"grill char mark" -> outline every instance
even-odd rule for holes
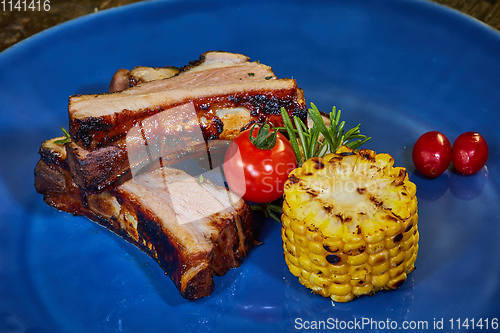
[[[272,93],[264,91],[253,91],[236,94],[199,98],[193,101],[199,119],[207,115],[206,106],[210,105],[210,109],[241,107],[247,108],[251,115],[251,121],[260,122],[269,121],[275,126],[284,126],[280,113],[281,106],[290,114],[299,114],[301,119],[305,122],[305,105],[301,105],[297,100],[297,89],[274,90]],[[165,110],[184,104],[189,101],[184,102],[140,111],[140,116],[135,112],[124,110],[119,114],[70,120],[70,133],[73,141],[86,149],[94,149],[108,145],[125,136],[128,130],[141,120]],[[216,123],[215,126],[207,126],[210,130],[203,131],[204,140],[218,138],[222,131],[218,131],[220,127]],[[212,119],[209,114],[207,119]]]

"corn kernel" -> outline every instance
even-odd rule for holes
[[[343,296],[347,295],[351,292],[351,288],[350,284],[341,284],[333,283],[329,286],[329,290],[332,295],[336,295]]]

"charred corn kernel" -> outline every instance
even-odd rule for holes
[[[291,264],[288,261],[286,262],[288,266],[290,271],[293,275],[298,276],[300,275],[301,269],[300,270],[299,266]]]
[[[330,270],[331,274],[336,274],[340,275],[345,274],[348,272],[348,266],[344,264],[340,265],[330,265]]]
[[[330,296],[333,301],[340,302],[348,302],[352,300],[353,299],[353,295],[351,294],[349,294],[345,296],[340,296],[334,295]],[[328,297],[328,294],[326,295],[327,296],[323,295],[324,297]]]
[[[405,266],[401,264],[400,265],[393,268],[389,270],[389,275],[392,277],[396,277],[402,274],[405,270]]]
[[[375,275],[379,275],[384,273],[388,271],[390,267],[390,265],[388,261],[384,261],[384,262],[378,265],[374,266],[372,266],[372,273]]]
[[[324,260],[324,256],[323,255],[319,255],[311,252],[309,255],[310,258],[313,263],[319,266],[326,266],[327,264],[328,263]]]
[[[388,284],[390,277],[388,272],[378,275],[372,276],[372,283],[374,287],[382,289],[387,286],[388,286]]]
[[[290,242],[286,242],[286,250],[291,254],[293,255],[291,256],[296,256],[296,249],[294,245]]]
[[[285,229],[285,232],[286,236],[289,240],[293,242],[294,241],[293,232],[291,229]]]
[[[360,252],[364,252],[365,248],[365,243],[362,241],[358,241],[356,242],[346,242],[344,246],[344,252],[350,255],[359,254]]]
[[[332,283],[329,288],[329,292],[333,295],[341,296],[345,296],[349,294],[349,292],[350,294],[352,289],[350,284],[347,283],[343,284]]]
[[[390,259],[391,258],[392,258],[398,255],[401,251],[400,245],[396,247],[390,248],[388,252],[389,252]]]
[[[298,259],[292,255],[290,256],[288,256],[287,260],[287,264],[289,265],[293,265],[297,267],[299,267],[300,266],[298,262]]]
[[[380,243],[371,244],[367,244],[366,248],[366,252],[370,254],[375,254],[380,252],[384,250],[385,249],[385,245],[384,242],[378,242]]]
[[[364,265],[356,266],[351,266],[349,270],[349,275],[351,278],[351,284],[356,283],[356,284],[360,281],[366,281],[370,275],[370,273],[371,269],[369,265],[365,264]]]
[[[377,233],[371,234],[367,234],[365,237],[367,242],[371,244],[374,244],[383,241],[385,238],[385,236],[383,232],[379,232]]]
[[[328,238],[323,241],[323,245],[322,246],[327,252],[334,253],[341,251],[343,247],[343,245],[342,241],[329,238]]]
[[[388,262],[389,256],[389,254],[387,250],[384,250],[380,252],[369,256],[369,264],[373,266],[377,265],[381,263]]]
[[[310,278],[310,274],[311,274],[310,270],[305,270],[304,268],[301,272],[301,277],[304,279],[309,280]],[[299,262],[300,264],[300,261]]]
[[[311,276],[311,280],[310,282],[314,285],[319,286],[326,287],[330,284],[330,280],[319,275],[314,273],[312,273]]]
[[[320,255],[324,254],[325,250],[321,244],[321,242],[310,242],[309,247],[309,249],[312,253]]]
[[[391,267],[395,267],[399,265],[404,261],[405,257],[405,253],[404,251],[400,251],[394,256],[390,258],[390,261]]]
[[[388,154],[377,154],[370,150],[353,151],[342,146],[337,153],[310,159],[290,174],[285,186],[282,221],[282,235],[285,260],[292,274],[298,277],[300,282],[314,292],[338,302],[346,302],[363,295],[372,294],[380,290],[397,288],[406,280],[407,274],[413,271],[418,249],[418,243],[416,186],[409,181],[405,168],[393,167],[394,159]]]
[[[347,259],[347,263],[352,266],[355,266],[360,265],[366,262],[368,257],[369,256],[365,253],[361,253],[361,254],[354,256],[348,256]]]
[[[304,235],[306,230],[306,229],[305,225],[301,224],[290,224],[291,228],[294,233],[300,235]]]
[[[354,296],[360,296],[365,295],[370,293],[372,289],[372,287],[369,283],[366,284],[362,286],[357,286],[353,287],[353,292]]]
[[[406,280],[407,276],[406,273],[402,273],[402,274],[388,281],[388,284],[391,289],[396,289],[400,287]]]
[[[338,284],[346,284],[350,282],[351,281],[351,277],[347,274],[338,275],[334,274],[332,274],[328,276],[328,279],[330,279],[330,282]]]

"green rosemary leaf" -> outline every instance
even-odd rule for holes
[[[70,137],[70,135],[67,130],[63,127],[61,127],[62,132],[63,132],[65,137]]]
[[[317,126],[313,126],[311,130],[311,135],[308,150],[308,156],[311,157],[315,156],[317,148],[319,136],[320,133]]]
[[[264,207],[260,204],[251,204],[250,207],[252,211],[259,211],[264,212]]]
[[[267,208],[270,212],[271,211],[275,212],[281,215],[283,212],[282,206],[277,204],[272,203],[268,203],[270,204],[267,204]]]
[[[281,109],[281,113],[284,123],[286,129],[293,149],[297,159],[297,162],[300,166],[302,163],[302,158],[298,145],[297,140],[293,126],[289,116],[286,110],[282,107]]]
[[[341,110],[339,109],[340,110],[336,111],[335,118],[335,123],[337,124],[339,123],[341,114]],[[336,110],[335,106],[334,109]]]
[[[358,139],[365,139],[366,137],[367,136],[360,134],[356,134],[358,135],[352,135],[348,137],[347,136],[345,137],[348,139],[344,140],[344,142],[353,140]]]
[[[304,134],[304,130],[301,126],[301,120],[296,116],[294,116],[294,120],[295,126],[298,131],[298,135],[302,148],[302,150],[305,156],[303,157],[306,159],[310,158],[307,155],[307,146],[306,139]]]
[[[280,200],[276,200],[276,201],[268,203],[254,204],[250,205],[252,211],[257,211],[262,213],[267,218],[269,217],[278,222],[281,223],[281,221],[280,217],[283,212],[282,207],[282,201]]]
[[[68,140],[65,138],[63,139],[55,140],[54,143],[57,144],[63,145],[70,142],[70,140]]]
[[[337,129],[337,132],[340,136],[340,133],[343,133],[343,130],[345,126],[345,121],[342,121],[339,125]]]
[[[357,125],[357,126],[349,130],[345,133],[345,137],[348,137],[356,134],[359,133],[359,128],[360,124]]]
[[[308,132],[308,128],[307,127],[301,119],[297,117],[296,116],[294,117],[298,119],[298,122],[300,126],[306,134]]]
[[[275,214],[274,212],[270,211],[268,213],[269,217],[278,222],[281,223],[280,217]]]
[[[350,146],[351,149],[357,149],[371,139],[371,137],[368,137],[363,140],[359,141],[358,141]]]
[[[314,123],[318,128],[325,138],[325,140],[332,146],[330,147],[334,147],[334,144],[333,139],[330,134],[324,123],[320,113],[316,106],[312,102],[311,104],[312,108],[308,110],[311,117]]]
[[[67,130],[63,127],[61,127],[61,129],[63,133],[64,138],[63,139],[55,140],[54,143],[58,144],[63,145],[67,143],[71,142],[71,138],[70,135]]]
[[[329,147],[328,143],[324,142],[322,146],[320,148],[317,155],[318,157],[322,157],[328,153]]]

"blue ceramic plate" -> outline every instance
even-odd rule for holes
[[[490,318],[500,315],[500,197],[499,167],[500,35],[492,29],[461,14],[424,1],[357,1],[260,2],[248,1],[206,2],[146,2],[91,15],[55,27],[0,53],[0,153],[2,157],[0,184],[0,326],[1,332],[152,332],[259,331],[294,330],[295,325],[314,320],[363,320],[393,320],[401,325],[406,320],[428,321],[430,330],[434,319],[444,318],[444,328],[450,329],[449,318]],[[131,245],[84,218],[61,213],[45,205],[33,187],[33,169],[38,158],[37,150],[42,140],[59,135],[59,126],[67,126],[67,101],[70,94],[103,92],[116,68],[131,68],[137,65],[182,65],[208,49],[241,52],[272,66],[278,75],[296,78],[308,98],[324,110],[336,104],[350,123],[361,122],[363,131],[374,138],[367,147],[393,154],[397,164],[407,167],[418,188],[420,244],[416,270],[399,290],[332,306],[330,300],[310,293],[288,272],[283,259],[279,224],[268,221],[261,237],[265,244],[253,250],[242,266],[217,279],[213,295],[195,302],[184,300],[153,260]],[[474,176],[464,178],[449,171],[436,180],[426,180],[415,174],[409,153],[418,135],[435,128],[447,134],[452,141],[461,131],[478,130],[487,138],[491,154],[487,166]]]

